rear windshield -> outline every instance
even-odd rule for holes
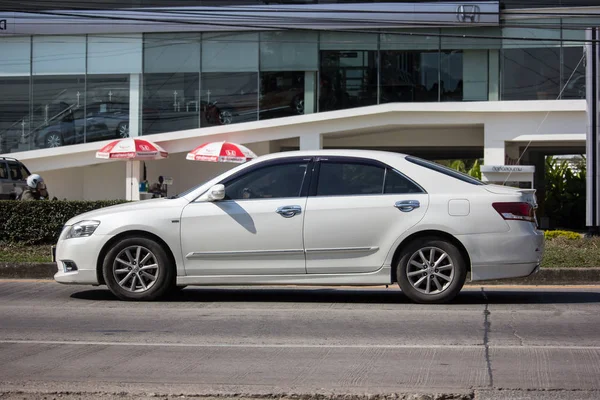
[[[473,185],[484,185],[487,184],[471,176],[466,174],[442,165],[437,163],[425,160],[415,157],[411,156],[407,156],[406,160],[418,165],[435,171]]]

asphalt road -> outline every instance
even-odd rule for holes
[[[0,391],[63,391],[208,394],[258,394],[307,393],[345,394],[425,392],[477,394],[478,398],[545,398],[600,398],[600,287],[484,287],[469,287],[450,305],[418,305],[410,303],[398,289],[260,288],[188,288],[166,301],[154,303],[119,302],[105,288],[63,286],[50,281],[6,281],[0,281]],[[515,397],[495,397],[498,393]]]

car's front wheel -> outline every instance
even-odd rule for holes
[[[174,278],[174,267],[162,246],[153,240],[141,237],[143,238],[127,238],[117,243],[107,254],[103,263],[103,274],[106,284],[114,295],[123,300],[154,300],[166,294],[171,288]]]
[[[440,238],[431,237],[417,239],[408,244],[402,251],[397,267],[397,277],[400,288],[410,299],[418,303],[447,303],[456,297],[465,283],[467,271],[467,266],[463,256],[457,247],[450,242]]]

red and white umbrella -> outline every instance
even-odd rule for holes
[[[128,138],[124,139],[116,140],[101,148],[96,154],[96,158],[109,159],[127,159],[131,160],[136,159],[149,159],[166,158],[168,157],[168,153],[158,145],[148,140],[139,138]]]
[[[186,159],[196,161],[223,162],[243,163],[257,157],[257,155],[245,146],[229,142],[224,141],[222,142],[213,142],[202,144],[187,154]]]

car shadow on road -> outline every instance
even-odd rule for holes
[[[381,289],[290,288],[211,288],[189,287],[161,299],[165,302],[194,302],[205,303],[209,302],[236,303],[335,303],[360,304],[408,304],[412,302],[397,288]],[[596,289],[580,290],[568,288],[546,289],[539,290],[531,289],[524,290],[518,289],[505,290],[486,287],[482,288],[471,287],[463,290],[451,304],[475,305],[480,304],[561,304],[600,303],[600,291]],[[108,289],[95,289],[75,292],[70,296],[75,299],[97,301],[119,301]]]

